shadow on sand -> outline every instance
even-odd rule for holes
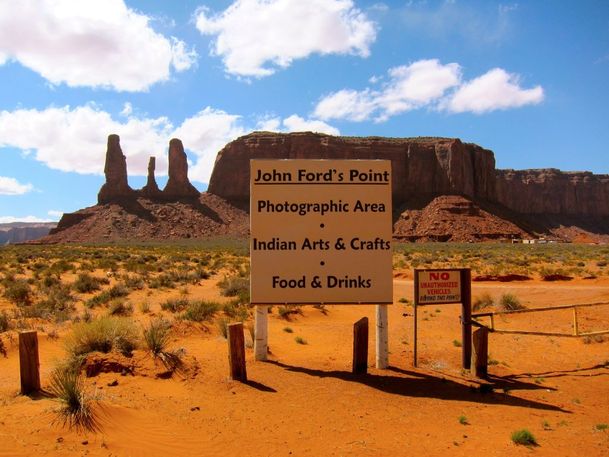
[[[421,397],[457,401],[468,401],[480,403],[521,407],[570,413],[568,410],[549,404],[520,398],[504,393],[499,393],[492,390],[493,385],[488,385],[488,391],[484,388],[485,384],[478,387],[457,382],[446,378],[419,372],[391,367],[387,370],[397,375],[360,374],[358,375],[343,371],[326,371],[288,365],[277,361],[268,361],[267,363],[273,364],[288,371],[304,374],[321,378],[333,378],[348,382],[358,383],[390,394],[411,397]],[[510,380],[503,386],[509,386],[510,390],[526,389],[530,390],[537,389],[549,390],[546,386],[514,380]],[[500,378],[494,378],[494,382],[501,384],[504,380]]]

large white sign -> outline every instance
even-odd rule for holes
[[[250,218],[251,298],[252,304],[295,303],[368,303],[375,304],[392,303],[392,251],[391,162],[385,160],[260,160],[251,160]]]

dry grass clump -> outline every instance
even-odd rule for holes
[[[109,280],[106,278],[98,278],[93,276],[88,273],[80,273],[75,281],[72,286],[77,292],[82,293],[88,293],[96,291],[100,289],[102,284],[103,285],[109,284]]]
[[[94,431],[98,429],[98,423],[92,405],[95,398],[86,393],[83,378],[79,370],[75,369],[72,366],[67,365],[56,368],[51,375],[48,390],[61,404],[60,408],[56,412],[63,425],[72,428]]]
[[[210,320],[221,307],[219,303],[212,301],[206,301],[203,300],[191,302],[185,310],[180,316],[181,319],[197,322],[207,321]]]
[[[538,446],[536,439],[530,431],[526,429],[522,429],[513,432],[511,436],[511,440],[517,445],[532,446]]]
[[[170,322],[161,317],[153,319],[148,327],[144,328],[143,333],[144,341],[147,347],[153,355],[154,357],[158,357],[165,352],[166,352],[169,341],[171,326]]]
[[[7,331],[10,327],[10,319],[8,315],[4,310],[0,314],[0,333]]]
[[[237,276],[232,276],[230,277],[225,277],[217,284],[220,289],[223,296],[232,297],[238,297],[238,301],[241,303],[250,303],[250,282],[249,277]]]
[[[74,358],[96,351],[107,353],[115,350],[125,354],[130,354],[137,346],[138,334],[133,322],[125,318],[109,317],[109,316],[86,322],[79,323],[74,325],[72,332],[67,338],[66,343],[66,348],[69,354]]]
[[[499,302],[497,306],[499,310],[504,311],[513,311],[527,308],[521,304],[520,299],[515,295],[511,293],[504,293],[500,298]]]
[[[117,284],[95,296],[88,300],[85,304],[88,307],[92,308],[96,306],[105,304],[117,298],[125,297],[130,293],[127,287],[121,284]]]
[[[169,311],[173,313],[184,310],[192,303],[186,298],[172,298],[174,299],[169,299],[162,303],[161,304],[161,309],[165,311]]]
[[[487,292],[483,292],[475,298],[472,307],[473,311],[478,311],[494,306],[494,301],[491,295]]]
[[[31,302],[33,293],[30,286],[27,281],[20,279],[8,278],[3,281],[4,289],[4,297],[13,303],[18,306],[28,306]]]

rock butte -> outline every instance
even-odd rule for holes
[[[95,241],[127,239],[177,239],[187,237],[201,238],[217,235],[248,236],[249,160],[253,158],[278,159],[302,158],[325,159],[386,159],[392,162],[392,184],[394,216],[394,238],[405,240],[469,241],[544,235],[557,239],[590,241],[609,240],[609,175],[596,175],[589,172],[564,172],[554,169],[524,170],[496,170],[493,151],[452,138],[429,138],[338,137],[308,132],[283,134],[264,132],[255,132],[230,142],[218,153],[207,192],[199,193],[189,180],[186,155],[181,140],[171,139],[169,147],[169,178],[165,189],[159,190],[154,177],[155,160],[150,158],[147,185],[141,190],[132,190],[127,183],[127,166],[117,135],[109,135],[105,169],[106,180],[98,195],[98,205],[63,216],[58,226],[43,242]]]

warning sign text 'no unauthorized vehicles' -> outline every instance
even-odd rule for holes
[[[391,162],[386,160],[275,160],[253,159],[250,168],[250,221],[251,301],[255,304],[294,303],[392,303],[392,251]]]
[[[456,269],[454,270],[415,270],[415,281],[417,286],[418,300],[418,304],[422,305],[429,304],[457,303],[461,302],[461,270]]]

